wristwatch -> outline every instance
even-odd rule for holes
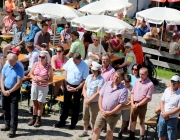
[[[8,89],[9,95],[11,93],[10,89],[9,91]]]
[[[138,107],[139,106],[138,102],[135,106]]]
[[[76,90],[77,91],[78,91],[77,87]]]

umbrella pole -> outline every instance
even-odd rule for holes
[[[55,19],[55,23],[54,28],[53,41],[53,45],[54,47],[55,38],[56,30],[55,26],[56,28],[56,17]]]

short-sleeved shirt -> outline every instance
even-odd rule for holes
[[[105,82],[110,81],[112,80],[115,73],[115,69],[110,65],[106,68],[108,69],[103,69],[103,66],[101,69],[101,76],[103,77]]]
[[[26,29],[25,28],[21,26],[19,29],[15,23],[12,28],[12,29],[14,33],[14,37],[11,43],[12,45],[16,45],[17,44],[21,41],[25,41],[26,35]]]
[[[77,39],[74,41],[73,42],[71,45],[70,50],[71,53],[77,53],[77,52],[81,54],[82,59],[86,58],[85,57],[85,48],[83,42],[78,39]]]
[[[136,28],[134,32],[138,34],[137,35],[142,37],[148,32],[150,32],[150,30],[147,26],[144,28],[143,29],[140,25],[140,27]]]
[[[115,39],[112,39],[110,42],[112,46],[113,46],[117,47],[120,43],[121,42],[116,42]],[[121,51],[119,50],[124,50],[124,40],[121,46],[120,46],[118,51],[117,52]]]
[[[164,104],[164,108],[165,112],[166,112],[170,111],[178,107],[180,107],[180,89],[179,89],[173,93],[171,92],[171,88],[166,88],[161,99],[162,102],[163,100]],[[178,117],[180,112],[177,113],[173,115],[168,116],[171,118],[176,118]]]
[[[37,32],[41,31],[40,30],[39,26],[36,24],[32,26],[29,33],[26,37],[26,42],[25,40],[26,44],[28,42],[34,42],[34,38]]]
[[[137,80],[140,78],[136,78],[134,75],[130,74],[129,74],[131,77],[131,83],[130,83],[133,87],[136,81]]]
[[[66,72],[67,74],[67,78],[66,80],[69,84],[74,85],[79,85],[82,81],[86,79],[89,74],[89,68],[87,64],[82,60],[81,61],[77,66],[73,61],[73,58],[70,58],[65,64],[63,67],[63,68]]]
[[[47,31],[44,35],[42,31],[38,31],[40,32],[37,32],[34,38],[34,46],[39,45],[43,44],[41,43],[45,43],[49,44],[50,40],[50,35]]]
[[[60,34],[63,35],[65,40],[70,40],[71,36],[71,33],[70,32],[66,32],[65,28],[64,30],[62,30]]]
[[[132,72],[132,67],[136,62],[136,58],[134,53],[132,52],[134,51],[130,51],[130,52],[126,54],[125,61],[126,62],[130,62],[130,65],[127,66],[127,71],[130,75]]]
[[[158,39],[158,36],[151,35],[153,34],[151,32],[147,32],[144,36],[144,37],[148,36],[146,37],[152,37]]]
[[[140,102],[141,101],[145,98],[147,98],[151,100],[152,99],[152,95],[154,91],[154,85],[150,79],[148,78],[143,82],[142,83],[141,79],[138,79],[135,83],[132,90],[131,94],[134,94],[134,101]]]
[[[10,66],[10,65],[9,63],[5,64],[2,70],[2,74],[4,77],[4,86],[9,89],[13,88],[15,84],[16,84],[18,79],[20,79],[24,77],[24,71],[22,67],[19,63],[16,62],[15,66],[14,67]]]
[[[10,31],[11,30],[13,25],[15,22],[14,21],[15,17],[10,18],[7,16],[6,15],[3,19],[3,21],[6,31]]]
[[[117,106],[120,104],[125,104],[127,103],[128,91],[126,87],[121,83],[119,84],[117,88],[113,90],[112,85],[113,82],[111,81],[109,81],[105,83],[101,89],[99,93],[99,94],[102,98],[102,106],[103,110],[107,111],[111,111]],[[119,111],[115,114],[119,114],[121,112]]]
[[[87,88],[86,92],[86,96],[89,98],[90,98],[97,92],[97,88],[102,87],[104,83],[104,80],[102,76],[100,75],[97,76],[96,79],[93,80],[93,74],[92,74],[88,76],[86,80],[86,88]],[[98,100],[98,98],[97,98],[92,101],[93,102],[97,102]]]
[[[28,69],[31,69],[34,63],[39,61],[38,60],[38,59],[40,51],[39,50],[35,48],[33,51],[26,56],[29,60],[29,64]]]
[[[132,49],[134,53],[136,58],[136,61],[139,65],[140,63],[142,67],[143,63],[143,52],[142,47],[138,42],[134,44],[132,48]]]
[[[93,57],[89,56],[92,54],[101,55],[101,56],[105,54],[106,54],[106,52],[101,44],[98,44],[98,46],[96,46],[92,43],[93,44],[90,44],[88,48],[88,53],[87,51],[88,55],[87,53],[87,59],[94,61],[97,61],[97,59]]]
[[[109,44],[107,43],[105,43],[104,39],[103,41],[102,39],[101,44],[106,52],[108,52],[108,50]]]

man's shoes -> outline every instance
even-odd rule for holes
[[[5,125],[0,128],[2,132],[3,131],[9,131],[10,129],[10,127]]]
[[[41,125],[41,119],[39,119],[37,118],[35,123],[34,126],[35,127],[40,127]]]
[[[145,140],[144,137],[144,135],[140,136],[139,140]]]
[[[58,128],[65,127],[65,123],[63,123],[60,121],[57,122],[59,123],[54,124],[53,127]]]
[[[102,130],[103,133],[106,133],[107,128],[105,127],[103,127]]]
[[[15,137],[16,133],[16,131],[10,130],[7,134],[8,137],[11,138]]]
[[[134,135],[135,133],[131,131],[130,130],[130,134],[129,137],[124,140],[135,140],[135,136]]]
[[[122,131],[118,133],[118,139],[122,139]]]
[[[79,133],[79,137],[84,137],[88,136],[88,132],[87,131],[83,131],[80,135]]]
[[[70,130],[74,130],[76,126],[77,125],[70,125],[69,128]]]
[[[31,118],[29,122],[28,123],[29,126],[33,126],[35,124],[36,120],[35,118]]]
[[[4,114],[3,112],[0,116],[0,120],[3,120],[4,118]]]

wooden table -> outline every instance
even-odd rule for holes
[[[66,51],[70,49],[70,46],[66,44],[65,44],[60,45],[64,48],[64,51]],[[50,46],[50,48],[55,49],[58,47],[56,46]]]
[[[4,35],[0,35],[0,38],[10,39],[14,37],[14,35],[10,34],[6,34]]]
[[[19,54],[18,56],[18,60],[20,60],[26,58],[25,55],[26,54]]]
[[[117,60],[119,60],[123,58],[124,57],[118,56],[112,56],[114,57],[110,57],[110,61],[113,62]]]
[[[65,5],[74,9],[77,7],[73,5],[74,4],[66,3]]]

